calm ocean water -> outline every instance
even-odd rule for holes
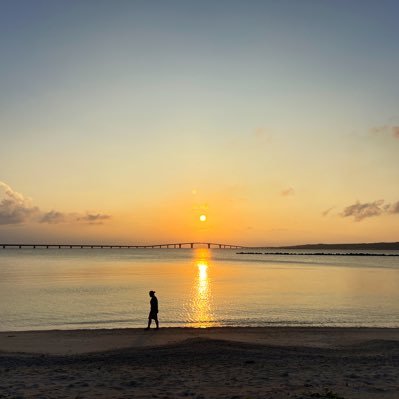
[[[190,326],[199,327],[222,326],[362,326],[399,327],[399,257],[239,255],[237,250],[219,249],[0,249],[0,331],[20,330],[145,327],[149,309],[148,290],[156,290],[159,301],[161,326]]]

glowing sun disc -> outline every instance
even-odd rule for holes
[[[203,215],[200,215],[199,219],[201,222],[205,222],[207,218],[206,215],[202,214]]]

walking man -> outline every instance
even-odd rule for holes
[[[150,311],[148,319],[148,325],[146,329],[147,331],[148,329],[149,331],[152,320],[154,320],[156,324],[156,328],[158,331],[159,327],[158,316],[158,301],[155,295],[155,291],[149,291],[149,296],[151,297],[150,304]]]

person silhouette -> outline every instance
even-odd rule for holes
[[[156,296],[155,295],[155,291],[149,291],[149,296],[151,297],[150,304],[150,311],[148,319],[148,325],[146,329],[144,330],[149,330],[151,325],[152,320],[154,320],[156,324],[156,329],[158,330],[159,329],[158,312],[158,300]]]

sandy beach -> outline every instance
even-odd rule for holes
[[[212,328],[208,329],[174,328],[146,331],[137,329],[10,332],[0,332],[0,398],[174,398],[178,397],[205,398],[339,398],[351,399],[399,398],[399,329],[357,328]]]

